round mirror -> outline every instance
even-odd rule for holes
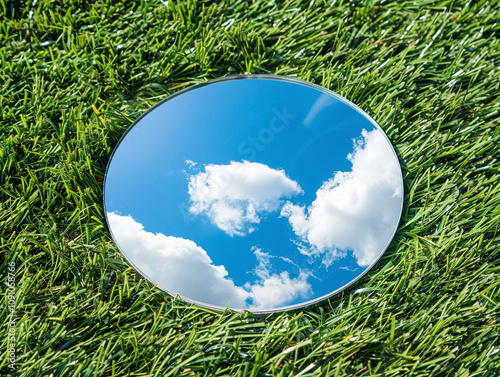
[[[105,181],[104,204],[109,229],[119,249],[140,274],[171,295],[179,295],[183,300],[219,310],[227,308],[262,313],[294,309],[316,303],[348,287],[368,271],[380,258],[394,236],[400,219],[403,202],[403,181],[398,159],[386,135],[366,113],[342,97],[326,89],[303,81],[273,76],[250,76],[221,79],[198,85],[169,97],[142,115],[122,137],[108,165]]]

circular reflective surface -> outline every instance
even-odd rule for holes
[[[222,310],[226,307],[261,312],[288,310],[317,302],[338,292],[358,279],[380,258],[395,234],[402,210],[403,190],[401,170],[395,153],[383,131],[361,110],[343,98],[323,88],[305,82],[273,76],[240,76],[209,82],[171,96],[140,117],[122,138],[111,159],[106,173],[104,203],[108,225],[115,241],[124,255],[138,272],[167,292],[197,304]]]

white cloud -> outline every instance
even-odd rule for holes
[[[247,283],[246,287],[251,291],[250,296],[253,301],[252,308],[263,309],[283,306],[299,297],[304,298],[308,298],[312,293],[311,285],[307,282],[310,274],[301,270],[298,278],[290,278],[288,271],[283,271],[279,274],[270,274],[271,266],[270,260],[271,256],[255,246],[253,251],[259,263],[254,272],[261,279],[257,284],[251,285]]]
[[[111,230],[117,243],[134,265],[147,277],[173,294],[178,294],[182,297],[208,304],[223,307],[229,306],[234,309],[240,309],[251,308],[264,310],[286,305],[298,297],[308,297],[312,288],[307,281],[309,275],[301,271],[297,278],[291,278],[286,270],[278,274],[271,273],[271,265],[269,261],[269,254],[263,252],[259,249],[253,248],[254,253],[259,263],[254,272],[258,278],[252,285],[249,281],[242,287],[235,285],[233,281],[228,278],[228,272],[224,266],[215,266],[206,251],[191,240],[146,231],[142,225],[130,216],[123,216],[113,212],[108,212],[107,216]]]
[[[235,286],[232,280],[227,278],[228,273],[224,266],[216,266],[205,251],[193,241],[186,239],[147,232],[142,225],[130,216],[123,216],[108,211],[107,215],[111,230],[118,244],[135,266],[150,279],[171,292],[193,300],[224,307],[229,303],[230,307],[243,309],[246,305],[245,301],[249,294],[243,288]]]
[[[275,170],[264,164],[245,161],[241,162],[232,161],[229,165],[205,165],[205,171],[189,177],[188,191],[191,201],[190,212],[196,215],[204,214],[219,228],[231,236],[236,235],[243,236],[251,232],[255,229],[252,225],[260,222],[259,215],[277,211],[282,203],[282,198],[289,198],[302,192],[298,183],[288,178],[283,170]]]
[[[310,255],[322,254],[327,256],[324,262],[327,266],[342,256],[347,249],[351,249],[360,266],[367,266],[374,262],[389,241],[397,225],[402,199],[402,184],[399,164],[389,144],[382,133],[377,130],[369,131],[363,130],[361,138],[355,141],[354,150],[347,158],[352,164],[352,170],[348,172],[337,172],[333,177],[324,183],[316,193],[316,200],[307,208],[287,202],[281,210],[281,216],[287,217],[294,231],[302,242],[300,249],[303,254]]]
[[[185,159],[185,162],[188,166],[191,170],[192,169],[196,168],[197,163],[191,160],[187,159],[186,161]]]

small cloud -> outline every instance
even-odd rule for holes
[[[298,267],[300,266],[289,258],[280,256],[279,258],[285,262],[286,262],[293,265],[297,267]]]
[[[189,169],[194,169],[196,167],[197,163],[193,161],[188,159],[189,160],[185,160],[185,162],[188,166]]]
[[[252,249],[259,263],[254,272],[261,280],[255,284],[251,285],[247,283],[246,287],[250,292],[253,303],[252,308],[261,309],[284,306],[300,297],[306,299],[312,295],[312,287],[307,281],[310,275],[307,271],[300,270],[299,276],[295,278],[291,278],[288,271],[283,271],[279,274],[271,273],[272,266],[270,260],[271,256],[267,253],[263,252],[260,248],[254,247]]]
[[[315,200],[307,208],[288,202],[282,207],[281,216],[288,218],[294,232],[299,239],[299,252],[309,256],[323,255],[323,263],[327,267],[344,255],[346,250],[352,250],[359,266],[367,266],[374,262],[387,244],[396,228],[400,213],[403,189],[398,161],[383,134],[377,130],[369,131],[363,130],[361,136],[354,144],[354,151],[346,157],[353,164],[350,172],[338,172],[317,190]]]
[[[348,254],[344,251],[340,250],[336,248],[330,248],[326,250],[325,250],[322,256],[321,264],[325,266],[326,270],[336,261],[344,257]]]
[[[341,266],[337,268],[348,271],[354,272],[358,270],[358,268],[350,268],[347,266]]]
[[[235,235],[244,236],[250,233],[255,229],[254,225],[260,222],[260,215],[277,211],[284,201],[281,200],[302,193],[299,184],[287,177],[284,171],[273,169],[266,165],[247,161],[239,162],[232,161],[229,165],[205,165],[205,171],[189,177],[188,190],[191,203],[190,212],[196,215],[204,214],[219,228],[231,236]]]

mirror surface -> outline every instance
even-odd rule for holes
[[[213,81],[179,93],[158,104],[140,117],[121,139],[109,163],[105,179],[104,204],[109,228],[118,247],[138,272],[167,292],[190,302],[222,310],[226,308],[264,312],[293,309],[320,301],[349,286],[373,266],[387,248],[397,229],[403,205],[403,183],[399,162],[387,137],[371,118],[347,100],[323,88],[302,81],[270,76],[242,76]]]

